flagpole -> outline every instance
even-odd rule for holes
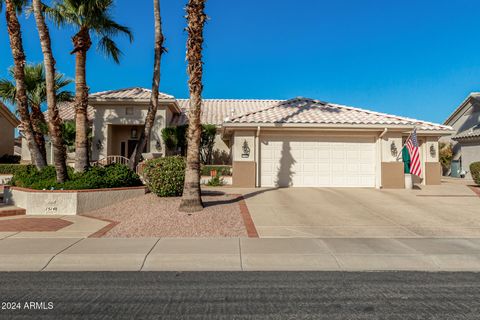
[[[401,155],[402,155],[403,147],[404,149],[406,145],[413,132],[416,130],[416,126],[414,124],[414,127],[412,131],[411,131],[409,135],[406,139],[405,142],[400,150],[400,152],[396,159],[398,161]]]

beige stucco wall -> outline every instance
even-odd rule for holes
[[[14,151],[14,127],[1,113],[0,115],[0,156],[4,155],[5,154],[12,155]]]
[[[256,150],[255,139],[255,131],[236,131],[233,136],[232,152],[232,156],[233,162],[238,161],[255,161],[255,154]],[[245,142],[246,142],[250,151],[248,155],[244,152],[243,147]]]
[[[120,151],[120,141],[127,136],[115,137],[117,130],[117,126],[143,126],[148,109],[148,103],[113,104],[91,104],[94,108],[92,154],[92,160],[96,160],[111,155],[119,155]],[[149,143],[147,149],[151,153],[165,154],[165,148],[161,136],[161,131],[166,125],[171,117],[171,112],[165,104],[160,104],[156,116]],[[102,141],[102,148],[97,148],[98,141]],[[127,110],[133,109],[133,114],[128,114]],[[128,131],[128,136],[130,136],[130,129],[124,129]],[[157,149],[157,142],[159,146]]]
[[[229,144],[229,141],[226,141],[222,140],[221,135],[222,134],[218,133],[219,129],[217,129],[217,133],[215,137],[215,140],[213,150],[213,163],[216,164],[232,164],[231,151]]]
[[[105,207],[123,200],[141,196],[145,194],[145,188],[124,188],[107,190],[69,191],[29,191],[29,190],[13,188],[5,190],[5,197],[6,203],[25,209],[27,215],[74,215]]]

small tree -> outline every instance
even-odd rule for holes
[[[451,163],[453,156],[452,146],[451,143],[440,143],[439,146],[439,158],[443,171],[444,172],[448,172],[448,170],[450,170]]]
[[[213,150],[214,145],[215,141],[216,131],[216,125],[202,125],[202,130],[200,148],[200,160],[202,164],[212,164]]]
[[[165,145],[168,149],[173,151],[174,154],[185,156],[187,148],[187,143],[186,134],[188,129],[188,125],[181,125],[183,126],[171,127],[167,127],[162,130],[162,139]],[[202,125],[201,139],[200,146],[200,160],[203,165],[212,163],[213,155],[213,149],[215,141],[216,131],[216,125]]]

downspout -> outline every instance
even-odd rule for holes
[[[382,188],[382,166],[383,148],[382,137],[388,132],[388,128],[384,128],[383,132],[380,133],[376,142],[376,148],[377,152],[376,157],[376,188]]]
[[[256,174],[255,183],[256,187],[259,187],[259,151],[260,149],[259,144],[260,126],[257,126],[257,129],[255,139],[255,166]]]
[[[388,131],[388,128],[384,128],[383,132],[379,135],[380,140]]]

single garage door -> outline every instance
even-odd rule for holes
[[[344,137],[282,137],[266,136],[261,138],[260,163],[260,186],[265,187],[285,186],[302,187],[375,187],[375,146],[374,137],[364,137],[360,138]]]

